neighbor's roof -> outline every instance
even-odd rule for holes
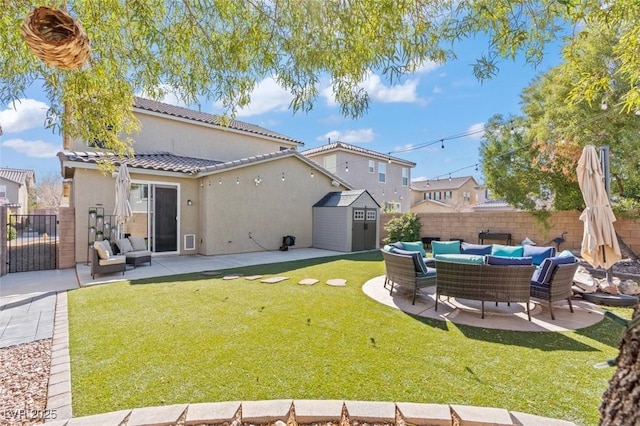
[[[465,184],[469,181],[473,181],[474,186],[479,186],[475,180],[472,176],[461,177],[451,178],[451,181],[447,178],[443,179],[433,180],[415,181],[411,182],[411,189],[418,191],[432,191],[453,190],[461,188]]]
[[[134,107],[143,110],[172,116],[194,121],[255,134],[290,142],[300,145],[304,145],[303,142],[290,137],[264,128],[259,126],[232,119],[227,121],[225,118],[220,116],[201,112],[182,107],[172,105],[139,97],[135,97],[135,102]]]
[[[21,185],[26,183],[30,179],[35,183],[35,175],[33,170],[20,169],[0,168],[0,178],[2,178]]]
[[[312,156],[317,154],[335,150],[346,150],[388,161],[391,160],[411,167],[415,167],[416,163],[402,159],[386,154],[370,150],[342,142],[336,142],[334,143],[330,143],[319,147],[306,150],[301,152],[304,156]]]
[[[484,202],[475,204],[470,206],[473,210],[499,210],[514,211],[518,210],[503,200],[489,200]]]
[[[377,207],[381,207],[376,201],[366,190],[362,189],[362,190],[339,191],[331,192],[327,194],[319,201],[312,207],[347,207],[351,205],[359,198],[366,193],[376,205]]]

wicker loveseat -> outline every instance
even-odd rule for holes
[[[389,288],[390,295],[396,285],[413,290],[413,297],[412,304],[415,304],[416,295],[418,289],[436,285],[436,273],[435,269],[425,267],[418,273],[416,263],[418,258],[422,260],[419,253],[411,255],[393,253],[381,250],[384,260],[386,273],[385,276],[385,288]]]
[[[530,265],[505,265],[471,264],[444,261],[436,259],[436,303],[435,310],[437,311],[438,303],[440,296],[449,296],[482,301],[482,318],[484,318],[484,301],[526,303],[529,322],[531,319],[529,306],[531,278],[536,266]]]

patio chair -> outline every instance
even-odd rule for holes
[[[543,283],[532,281],[530,291],[531,297],[538,299],[543,300],[548,302],[549,309],[552,320],[555,320],[552,304],[557,301],[563,300],[567,300],[571,313],[574,313],[571,301],[573,294],[572,288],[574,276],[578,268],[579,263],[573,263],[556,265],[548,281]]]
[[[418,289],[436,285],[436,273],[435,269],[425,267],[424,262],[419,266],[421,271],[417,272],[416,262],[421,262],[422,258],[419,252],[414,252],[409,255],[391,253],[381,250],[384,259],[385,267],[385,278],[384,287],[390,286],[388,294],[392,294],[394,287],[399,286],[412,290],[413,294],[412,304],[414,305]]]
[[[106,274],[120,272],[124,275],[126,268],[126,260],[125,256],[111,256],[107,259],[101,259],[98,254],[98,251],[94,247],[90,247],[91,255],[91,275],[94,280],[96,274]]]

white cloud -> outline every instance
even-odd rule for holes
[[[384,103],[412,103],[425,102],[417,95],[417,87],[419,83],[419,79],[408,79],[402,84],[390,86],[383,83],[379,75],[369,72],[366,76],[363,81],[359,83],[359,86],[366,91],[372,100]],[[331,107],[337,105],[333,91],[333,87],[329,86],[320,91],[320,95],[327,100],[327,105]]]
[[[338,142],[338,141],[351,144],[360,143],[365,143],[373,141],[375,139],[375,135],[371,127],[366,129],[350,130],[343,131],[333,130],[327,133],[322,136],[317,137],[316,140],[321,141],[326,141],[330,138],[332,142]]]
[[[434,61],[427,60],[417,67],[415,73],[428,73],[432,71],[434,71],[442,66],[442,64]]]
[[[469,137],[470,139],[479,140],[483,138],[484,136],[485,124],[486,123],[482,122],[480,123],[476,123],[472,125],[467,129],[466,133],[470,134]]]
[[[431,91],[435,94],[439,94],[444,93],[444,89],[439,86],[434,86],[433,90]]]
[[[0,125],[5,133],[17,133],[31,129],[40,127],[44,127],[47,111],[49,107],[46,103],[32,99],[20,99],[13,103],[8,105],[5,110],[0,111]]]
[[[58,151],[62,151],[62,147],[60,145],[40,140],[29,141],[17,138],[15,139],[9,139],[2,143],[2,147],[10,148],[29,157],[40,158],[55,158]]]
[[[272,111],[287,111],[294,96],[279,85],[273,78],[269,77],[261,81],[254,89],[251,94],[251,100],[249,105],[243,108],[238,110],[236,116],[243,117],[262,114]],[[221,107],[221,104],[216,104],[217,107]]]

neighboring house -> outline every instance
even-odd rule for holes
[[[35,174],[33,170],[16,169],[4,168],[0,168],[0,205],[6,205],[10,210],[16,214],[24,215],[29,213],[29,194],[35,183]]]
[[[411,183],[412,195],[412,202],[411,211],[415,213],[443,212],[452,211],[469,211],[474,204],[485,201],[485,191],[480,187],[474,178],[470,176],[445,179],[417,181]]]
[[[473,211],[484,212],[507,211],[517,211],[519,210],[502,200],[488,200],[483,202],[478,203],[472,206],[471,207]]]
[[[355,188],[366,189],[369,193],[385,211],[390,211],[402,213],[409,211],[411,206],[410,188],[411,178],[411,169],[415,167],[416,163],[342,142],[335,142],[301,152],[304,155],[351,184]]]
[[[133,111],[142,124],[141,132],[133,135],[135,156],[131,158],[120,158],[78,141],[70,141],[66,150],[58,154],[64,175],[71,183],[70,206],[75,207],[76,221],[76,262],[86,261],[90,237],[88,213],[92,207],[102,208],[107,215],[112,214],[115,204],[115,178],[99,172],[97,162],[105,159],[115,164],[126,163],[132,180],[130,201],[134,215],[124,226],[123,233],[147,237],[149,249],[155,253],[215,255],[279,249],[284,236],[295,236],[295,247],[308,247],[312,246],[313,206],[329,192],[352,189],[348,183],[302,155],[296,150],[303,142],[258,126],[232,120],[226,126],[220,117],[137,97]]]

